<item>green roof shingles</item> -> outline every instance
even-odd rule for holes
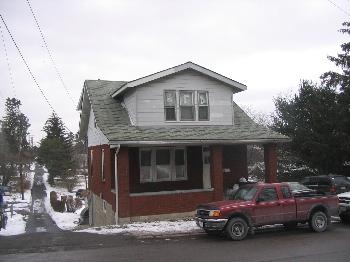
[[[183,126],[179,125],[173,126],[166,126],[139,127],[131,125],[127,111],[122,105],[120,101],[116,100],[111,97],[112,92],[113,92],[122,86],[127,82],[117,81],[91,80],[86,80],[85,85],[96,120],[98,126],[111,143],[116,143],[120,142],[125,143],[154,142],[167,142],[171,143],[191,141],[191,143],[202,142],[218,142],[241,143],[253,141],[258,142],[270,141],[277,142],[287,142],[289,138],[262,126],[258,125],[250,119],[238,105],[234,103],[234,125],[226,126]]]

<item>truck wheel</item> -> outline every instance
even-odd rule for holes
[[[226,227],[226,232],[228,236],[229,237],[233,240],[237,241],[238,240],[242,240],[247,236],[248,230],[248,226],[246,222],[241,218],[238,217],[230,219]]]
[[[325,213],[321,211],[320,211],[313,213],[309,221],[309,226],[313,231],[318,232],[322,232],[326,230],[328,222],[328,219]]]

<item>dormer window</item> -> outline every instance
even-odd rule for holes
[[[176,115],[176,91],[172,90],[170,91],[165,91],[164,94],[164,103],[165,109],[164,107],[165,115],[165,120],[168,121],[175,121],[177,120]]]
[[[209,95],[208,91],[196,91],[182,90],[178,91],[174,90],[164,90],[164,109],[165,121],[209,121],[210,116],[209,105]],[[177,100],[177,96],[179,97]]]
[[[180,120],[183,121],[194,121],[195,119],[194,100],[194,92],[192,91],[180,91]]]
[[[208,92],[206,91],[198,91],[198,120],[200,121],[204,121],[209,120],[209,103]]]

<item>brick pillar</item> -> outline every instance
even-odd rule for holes
[[[223,199],[223,176],[222,155],[222,147],[220,146],[215,146],[211,147],[211,176],[212,186],[214,189],[214,201],[218,201]]]
[[[129,155],[128,148],[126,147],[121,147],[118,154],[118,166],[117,170],[118,182],[118,211],[119,217],[123,218],[130,217],[130,199],[129,192],[130,194],[129,172]]]
[[[265,144],[264,147],[264,153],[265,173],[265,182],[270,183],[277,182],[277,157],[276,144]]]

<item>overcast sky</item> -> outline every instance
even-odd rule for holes
[[[272,0],[190,1],[167,1],[59,0],[55,1],[39,0],[29,0],[44,35],[49,48],[74,103],[72,102],[58,77],[47,52],[26,0],[0,0],[0,11],[40,86],[56,111],[71,131],[77,132],[79,123],[79,113],[75,110],[85,79],[119,80],[128,81],[189,61],[193,62],[247,85],[248,90],[235,95],[235,102],[258,112],[270,113],[274,110],[273,97],[294,93],[298,90],[300,79],[317,80],[321,73],[335,68],[327,59],[327,55],[336,55],[340,50],[340,44],[349,41],[348,37],[338,32],[342,22],[349,21],[350,0],[293,0],[288,1]],[[4,115],[5,98],[15,96],[22,101],[22,110],[28,117],[31,123],[30,132],[38,142],[43,135],[42,128],[51,111],[29,74],[3,24],[0,20],[10,68],[9,72],[3,41],[0,39],[0,118]],[[15,85],[11,85],[10,71]]]

